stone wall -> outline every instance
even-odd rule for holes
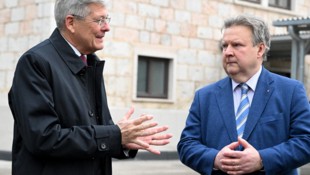
[[[7,94],[11,85],[15,67],[18,59],[21,55],[24,52],[30,48],[50,35],[52,30],[55,26],[53,18],[53,14],[54,0],[2,0],[0,3],[0,72],[0,105],[7,105]]]

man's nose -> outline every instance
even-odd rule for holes
[[[233,49],[231,45],[228,45],[227,47],[223,49],[223,54],[226,55],[232,55],[233,53]]]
[[[110,24],[109,23],[105,23],[101,26],[101,30],[105,32],[109,32],[110,30]]]

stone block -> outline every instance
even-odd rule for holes
[[[163,34],[165,35],[161,35],[160,40],[160,44],[163,46],[171,46],[172,42],[171,39],[171,35],[167,35]]]
[[[178,51],[177,56],[178,64],[187,64],[192,65],[196,64],[196,62],[197,54],[195,50],[183,49],[182,49]]]
[[[16,35],[18,34],[19,30],[19,23],[17,22],[10,22],[6,24],[5,25],[5,35],[9,36]]]
[[[7,8],[9,8],[16,7],[18,5],[18,1],[20,0],[4,0],[4,4],[5,2],[4,6]]]
[[[167,24],[167,33],[169,34],[178,35],[180,34],[180,30],[181,24],[176,22],[170,22],[168,23]]]
[[[183,10],[175,10],[175,21],[183,23],[191,23],[192,19],[191,17],[191,13],[187,11]]]
[[[10,22],[11,16],[11,9],[7,8],[5,9],[0,9],[0,24],[2,24],[2,25],[7,23]]]
[[[25,19],[25,11],[26,11],[24,7],[15,7],[17,8],[12,8],[11,13],[11,21],[21,21]]]
[[[205,48],[204,44],[204,40],[200,39],[192,38],[193,39],[189,39],[189,43],[190,49],[204,49]]]
[[[105,46],[105,52],[109,55],[117,57],[130,57],[132,55],[133,51],[130,45],[130,43],[126,42],[121,42],[115,41],[113,42],[107,43]]]
[[[176,36],[172,36],[172,46],[180,48],[188,48],[189,44],[188,38],[186,37]]]
[[[126,19],[125,25],[128,27],[135,29],[144,29],[145,23],[145,21],[143,17],[132,15],[127,15],[125,21]]]
[[[187,80],[189,79],[188,66],[187,64],[179,64],[177,67],[177,75],[176,75],[178,80]]]
[[[160,14],[160,7],[154,6],[147,4],[139,4],[138,7],[139,15],[146,17],[148,17],[159,18]]]
[[[142,31],[140,33],[140,42],[143,43],[149,43],[150,41],[150,32]]]
[[[134,29],[128,28],[116,28],[114,31],[114,37],[118,39],[121,39],[122,41],[130,43],[137,42],[139,41],[139,31]]]
[[[211,28],[209,27],[198,27],[197,31],[197,35],[199,38],[206,39],[212,39],[213,37],[213,33]]]
[[[202,1],[200,0],[195,0],[193,3],[193,0],[186,0],[186,10],[197,13],[200,13],[202,10]]]
[[[151,0],[151,2],[150,3],[157,6],[168,7],[169,5],[169,0]]]

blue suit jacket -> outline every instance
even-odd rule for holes
[[[263,162],[266,174],[296,174],[296,168],[309,162],[310,160],[310,114],[309,103],[303,86],[300,82],[274,74],[263,68],[254,95],[246,125],[243,138],[258,150]],[[196,92],[186,123],[186,126],[181,134],[181,138],[178,144],[178,150],[181,161],[185,164],[201,174],[211,174],[213,167],[215,157],[220,150],[225,146],[237,140],[237,133],[236,129],[232,88],[231,79],[227,77],[215,83],[202,88]]]

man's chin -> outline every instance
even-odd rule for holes
[[[239,73],[239,69],[237,68],[227,68],[226,71],[227,74],[230,75],[235,75]]]
[[[98,45],[96,48],[97,52],[99,50],[101,50],[105,47],[102,45]]]

